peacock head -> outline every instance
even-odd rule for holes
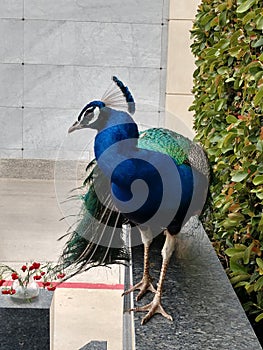
[[[115,108],[120,109],[126,111],[131,115],[135,113],[135,103],[132,95],[127,87],[114,75],[112,78],[113,83],[113,87],[110,87],[105,93],[100,101],[96,100],[89,103],[84,107],[80,113],[76,122],[69,128],[68,132],[70,133],[76,130],[87,128],[99,129],[105,122],[100,114],[104,114],[105,119],[105,113],[101,113],[105,107],[111,108]]]
[[[98,122],[101,109],[105,107],[105,103],[101,101],[92,101],[85,106],[80,113],[76,122],[69,128],[68,133],[70,133],[76,130],[82,129],[85,128],[96,128],[96,125]]]

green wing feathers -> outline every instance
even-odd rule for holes
[[[188,139],[177,133],[167,129],[157,128],[152,128],[140,133],[138,144],[139,148],[151,150],[166,154],[172,157],[176,162],[179,165],[187,161],[189,152],[191,147],[192,142]]]
[[[173,158],[178,165],[184,164],[188,164],[196,169],[206,176],[210,175],[209,174],[209,168],[206,155],[201,147],[196,143],[187,138],[182,135],[170,130],[162,128],[151,128],[140,133],[138,143],[138,147],[144,149],[151,150],[169,155],[172,159]]]

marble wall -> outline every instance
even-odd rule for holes
[[[80,109],[90,100],[100,98],[110,84],[111,76],[115,75],[128,84],[137,102],[136,119],[141,128],[164,125],[164,110],[167,69],[167,43],[169,0],[110,0],[0,0],[0,124],[1,128],[0,151],[0,158],[87,159],[92,150],[93,131],[84,131],[67,136],[67,129],[75,119]]]

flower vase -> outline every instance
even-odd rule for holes
[[[16,299],[22,301],[28,301],[32,299],[37,297],[39,294],[39,287],[36,281],[35,280],[31,280],[27,283],[25,283],[22,285],[20,284],[18,280],[15,280],[12,285],[12,289],[15,290],[15,293],[10,296],[14,299]]]

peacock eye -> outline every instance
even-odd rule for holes
[[[94,110],[94,107],[91,107],[87,109],[84,114],[84,117],[88,117]]]

